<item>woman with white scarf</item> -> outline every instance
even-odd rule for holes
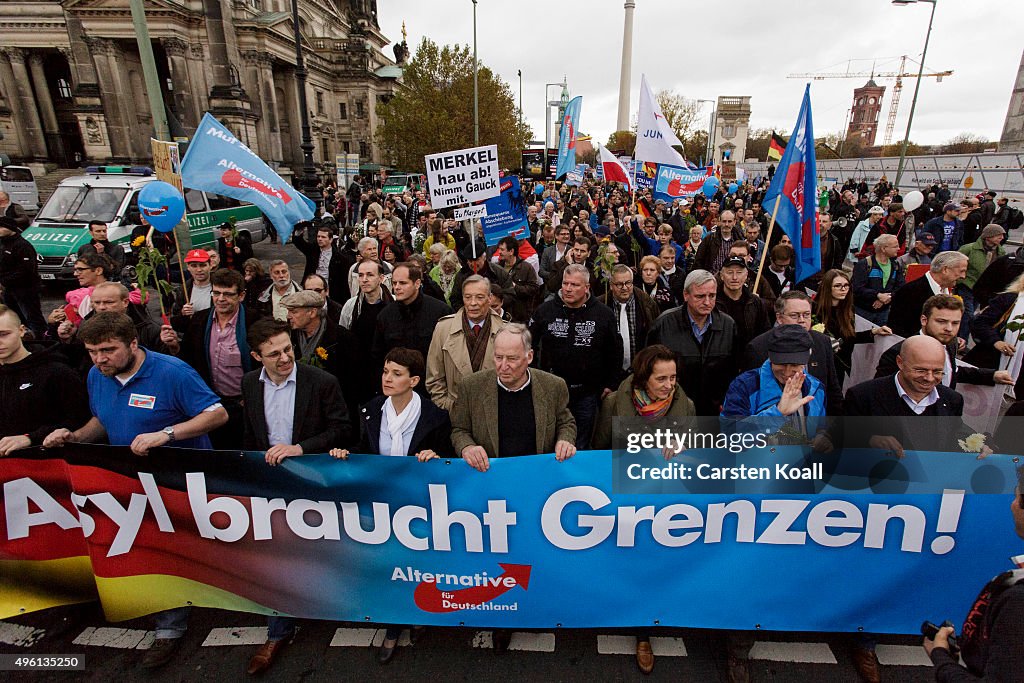
[[[382,395],[374,398],[360,408],[361,440],[354,452],[392,456],[415,456],[421,463],[436,458],[455,456],[451,444],[451,425],[448,413],[417,393],[415,389],[423,380],[425,373],[425,360],[419,351],[399,347],[391,350],[385,357],[381,381]],[[403,626],[390,625],[377,654],[377,661],[382,665],[392,660]],[[350,451],[335,448],[330,451],[330,456],[346,460]],[[422,634],[423,627],[411,627],[410,639],[414,644]]]

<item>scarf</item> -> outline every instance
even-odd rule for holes
[[[462,314],[462,326],[470,359],[473,372],[478,372],[481,368],[487,356],[486,352],[491,330],[491,317],[489,311],[475,338],[472,333],[472,328],[465,313]]]
[[[421,413],[421,398],[414,390],[411,395],[411,399],[401,414],[397,414],[391,397],[388,397],[384,403],[382,411],[387,419],[387,428],[391,438],[390,456],[408,456],[408,449],[410,444],[403,441],[403,433],[411,426],[417,423]]]
[[[668,412],[674,398],[674,389],[667,398],[660,401],[655,401],[650,398],[644,389],[635,388],[632,393],[632,403],[638,415],[648,422],[654,422],[664,417]]]
[[[310,363],[316,357],[315,351],[320,342],[326,327],[326,319],[321,319],[318,328],[312,335],[307,338],[304,332],[300,330],[296,336],[299,348],[299,352],[300,362]]]

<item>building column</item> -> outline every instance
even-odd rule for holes
[[[173,98],[176,112],[183,127],[193,131],[198,125],[200,113],[196,106],[193,96],[195,89],[190,80],[187,65],[186,56],[189,46],[185,41],[175,38],[166,38],[161,41],[168,58],[168,64],[173,86]]]
[[[34,161],[43,162],[47,161],[47,152],[42,123],[40,119],[39,112],[29,84],[29,77],[25,62],[27,51],[19,48],[2,48],[10,63],[13,83],[17,101],[12,103],[15,110],[21,110],[21,130],[23,143],[23,151],[27,156],[31,156]]]
[[[30,53],[29,58],[29,68],[42,120],[45,138],[48,142],[48,151],[63,162],[65,153],[56,114],[46,78],[43,63],[43,57],[38,53]]]
[[[193,85],[192,95],[198,118],[197,124],[203,113],[209,110],[209,93],[210,89],[205,69],[206,53],[202,43],[192,43],[189,48],[189,58],[186,65],[189,76],[189,82]]]
[[[107,136],[113,161],[130,161],[131,153],[130,135],[125,108],[123,102],[127,97],[122,98],[108,55],[119,52],[113,41],[100,39],[89,39],[88,43],[94,60],[102,105],[105,113]],[[96,139],[95,131],[86,129],[86,136]]]
[[[268,56],[261,62],[261,98],[264,103],[264,115],[267,119],[267,127],[269,131],[270,147],[270,154],[274,161],[283,162],[282,143],[279,118],[279,104],[277,100],[273,69],[274,59]]]

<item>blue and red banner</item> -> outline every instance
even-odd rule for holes
[[[659,164],[657,168],[653,192],[653,196],[655,200],[661,199],[671,205],[674,200],[691,197],[701,190],[704,183],[713,174],[713,166],[701,169]]]
[[[769,211],[774,211],[776,224],[789,236],[796,254],[795,263],[795,275],[798,283],[821,270],[820,238],[816,214],[816,161],[809,89],[809,83],[806,88],[795,126],[762,204]],[[774,208],[778,199],[778,209]]]
[[[283,244],[287,242],[296,223],[314,218],[315,204],[292,187],[223,125],[208,112],[203,117],[181,165],[182,182],[185,187],[201,190],[249,202],[258,207],[270,220],[278,231]]]
[[[486,200],[482,203],[487,207],[487,213],[481,220],[486,246],[495,246],[504,237],[510,235],[520,240],[529,238],[526,206],[518,176],[509,175],[502,178],[499,187],[500,192],[498,196]]]
[[[812,492],[671,493],[656,476],[641,483],[643,492],[625,493],[614,483],[619,462],[609,451],[582,452],[561,464],[550,455],[494,460],[485,474],[460,461],[353,455],[345,462],[321,454],[291,458],[271,468],[261,454],[163,449],[141,459],[124,448],[77,445],[63,453],[66,459],[5,458],[0,474],[0,617],[98,595],[109,618],[121,620],[184,604],[322,619],[455,626],[539,627],[662,626],[815,631],[915,632],[923,618],[963,618],[979,586],[1006,568],[1007,556],[1021,553],[1007,510],[1015,477],[1009,456],[992,456],[983,463],[962,453],[908,453],[900,463],[912,475],[907,493],[870,493],[848,483],[824,482]],[[772,466],[801,460],[801,448],[780,447],[745,451],[744,464]],[[990,495],[943,489],[943,481],[976,481],[1000,482]],[[651,467],[666,466],[659,453],[651,453]]]
[[[562,178],[576,168],[576,141],[582,100],[582,96],[577,96],[568,102],[564,111],[561,125],[555,177]]]

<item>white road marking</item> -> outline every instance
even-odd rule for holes
[[[45,630],[23,625],[14,624],[0,621],[0,643],[24,647],[30,647],[45,635]]]
[[[338,628],[329,646],[333,647],[379,647],[383,642],[386,632],[385,626],[378,628]],[[410,646],[409,630],[404,628],[399,638],[398,647]]]
[[[824,643],[774,642],[759,641],[755,643],[749,655],[750,659],[786,662],[837,664],[837,660],[828,645]]]
[[[876,654],[881,665],[912,666],[932,666],[932,662],[921,646],[892,645],[880,644],[876,646]]]
[[[612,655],[635,655],[636,639],[634,636],[619,635],[597,635],[597,648],[599,654]]]
[[[688,654],[682,638],[668,637],[651,637],[650,639],[654,655],[658,657],[671,656],[684,657]]]
[[[262,645],[267,639],[267,627],[237,627],[235,628],[216,628],[212,629],[202,644],[203,647],[245,645]]]
[[[635,655],[636,649],[636,640],[635,636],[619,635],[597,635],[597,648],[599,654],[618,655]],[[682,638],[664,637],[650,637],[653,654],[660,657],[682,657],[688,654]]]
[[[550,652],[555,652],[555,633],[513,632],[508,650],[517,651]]]
[[[489,649],[493,648],[492,631],[479,631],[474,634],[471,647],[483,649]]]
[[[149,649],[153,641],[154,635],[152,631],[103,627],[88,627],[72,642],[77,645],[108,647],[123,649]]]

